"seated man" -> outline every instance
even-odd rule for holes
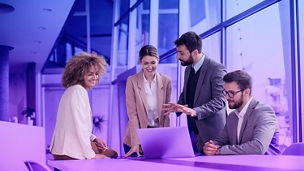
[[[229,114],[225,127],[220,136],[215,139],[205,143],[203,150],[206,155],[214,155],[221,154],[225,155],[230,154],[280,154],[278,147],[278,141],[277,120],[274,112],[270,106],[260,103],[251,96],[252,82],[250,75],[243,71],[239,70],[226,74],[223,78],[225,82],[225,95],[230,109],[236,109]]]

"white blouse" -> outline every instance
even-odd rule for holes
[[[55,128],[50,147],[51,154],[60,155],[66,155],[73,158],[80,159],[89,159],[95,157],[95,153],[92,149],[90,140],[95,140],[96,136],[92,134],[92,122],[91,107],[90,107],[88,94],[86,89],[80,85],[75,85],[66,89],[64,93],[61,98],[57,114],[57,119]]]
[[[153,126],[158,127],[158,123],[159,124],[157,120],[158,119],[158,115],[157,98],[157,90],[156,79],[156,75],[154,78],[152,82],[151,83],[151,88],[149,84],[149,83],[146,79],[143,73],[144,80],[144,84],[146,95],[147,104],[148,110],[148,124],[149,126]]]

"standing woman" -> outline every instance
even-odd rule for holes
[[[106,63],[104,58],[95,54],[83,53],[77,56],[73,56],[66,65],[62,78],[62,85],[67,88],[61,98],[57,114],[57,119],[51,145],[50,150],[54,157],[54,159],[80,159],[103,158],[107,157],[101,154],[95,154],[90,143],[93,142],[101,149],[107,149],[106,143],[99,139],[94,135],[92,133],[92,119],[91,108],[89,103],[89,99],[87,91],[93,88],[98,83],[101,76],[106,70]]]
[[[169,116],[164,114],[162,111],[162,105],[167,103],[170,101],[171,91],[171,82],[170,78],[160,73],[156,72],[157,66],[159,62],[159,58],[157,50],[153,45],[147,45],[142,47],[139,53],[140,59],[140,63],[142,66],[142,70],[137,74],[131,76],[127,79],[126,92],[126,99],[127,113],[129,119],[125,134],[124,141],[125,153],[126,151],[125,157],[129,156],[135,153],[140,157],[140,144],[138,136],[136,130],[139,128],[146,128],[165,127],[169,127]]]

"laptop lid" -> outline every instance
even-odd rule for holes
[[[191,157],[195,157],[191,142],[189,133],[187,127],[165,127],[163,128],[147,128],[137,129],[137,131],[143,152],[145,158],[172,158]]]

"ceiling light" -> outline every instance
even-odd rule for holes
[[[46,30],[46,27],[42,26],[39,26],[38,29],[42,30]]]
[[[43,8],[43,11],[50,12],[53,10],[50,8]]]
[[[16,9],[14,7],[8,4],[0,3],[0,13],[9,13],[14,11]]]

